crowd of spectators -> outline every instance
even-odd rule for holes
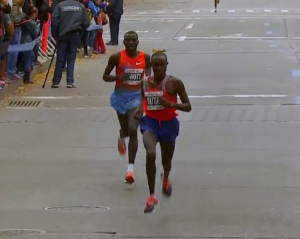
[[[82,47],[84,51],[84,57],[89,57],[92,55],[89,53],[98,54],[104,54],[106,53],[106,49],[105,44],[103,38],[103,30],[102,26],[107,24],[107,19],[106,12],[107,2],[104,0],[94,0],[96,1],[88,0],[82,0],[83,5],[87,8],[91,26],[96,25],[100,25],[101,29],[90,30],[89,28],[84,34],[83,33],[81,48]]]
[[[0,80],[0,90],[7,85],[23,79],[24,84],[31,84],[30,73],[35,66],[41,65],[42,64],[38,61],[39,37],[42,31],[43,23],[48,20],[48,15],[51,14],[52,10],[48,3],[43,0],[36,0],[34,3],[33,0],[0,0]],[[38,44],[34,44],[35,41]]]
[[[0,91],[7,85],[22,80],[26,84],[32,84],[30,73],[36,66],[42,65],[38,60],[38,53],[40,45],[39,37],[41,36],[45,22],[51,21],[51,15],[55,7],[61,0],[54,0],[51,4],[46,0],[0,0]],[[108,23],[105,11],[107,4],[106,0],[79,0],[88,10],[91,26],[96,25],[101,25],[96,29],[89,29],[83,34],[81,44],[78,49],[82,47],[84,51],[84,56],[88,58],[92,54],[105,54],[106,50],[103,38],[103,31],[102,26]],[[25,43],[30,43],[32,49],[24,48]],[[51,28],[48,33],[51,35]]]

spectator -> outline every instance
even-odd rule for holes
[[[87,8],[90,21],[90,25],[94,24],[95,22],[95,17],[97,17],[99,10],[95,3],[89,0],[87,0]],[[95,48],[95,43],[97,32],[97,30],[91,30],[93,31],[89,31],[88,38],[88,44],[91,50],[93,51]]]
[[[90,22],[90,26],[92,24],[92,20],[93,16],[97,16],[98,12],[98,10],[97,8],[92,1],[86,0],[85,0],[82,2],[86,8],[87,9]],[[90,56],[88,52],[88,44],[90,32],[86,31],[85,31],[83,35],[82,40],[84,51],[84,57],[88,57]]]
[[[37,17],[38,13],[38,9],[32,6],[28,12],[28,22],[22,26],[22,31],[21,44],[26,43],[34,41],[37,38],[39,34],[39,30],[35,20]],[[33,56],[34,55],[33,50],[28,50],[30,51],[21,52],[21,56],[24,74],[24,79],[23,77],[24,84],[32,84],[32,82],[30,78],[30,70]]]
[[[123,0],[110,0],[110,4],[107,7],[107,13],[109,17],[109,21],[111,40],[105,45],[118,45],[119,35],[119,27],[122,15],[123,15]]]
[[[67,88],[75,88],[76,86],[74,82],[74,70],[76,58],[77,48],[80,42],[81,37],[84,32],[89,26],[89,20],[87,11],[84,6],[84,5],[76,1],[70,0],[66,0],[57,4],[52,15],[52,35],[57,42],[57,54],[55,70],[52,82],[52,88],[58,88],[61,80],[62,75],[62,71],[67,59]]]
[[[98,15],[95,19],[96,24],[101,26],[102,28],[102,29],[99,29],[96,37],[95,48],[95,53],[99,53],[104,54],[106,53],[106,49],[103,38],[103,26],[104,25],[107,23],[107,18],[105,13],[104,12],[105,8],[106,10],[106,2],[104,1],[103,0],[100,4],[99,8],[100,10]],[[99,50],[99,46],[101,50],[100,52]]]
[[[27,15],[29,15],[29,12],[32,7],[34,7],[34,4],[32,0],[25,0],[24,3],[23,8],[22,6],[22,11]]]
[[[42,31],[44,23],[48,21],[49,19],[49,14],[52,14],[53,12],[53,8],[50,7],[47,0],[36,0],[35,3],[35,5],[38,10],[38,18],[40,21],[40,31]]]
[[[21,32],[21,26],[22,22],[26,15],[22,12],[22,8],[24,4],[24,0],[13,0],[11,14],[10,13],[11,19],[15,27],[14,34],[14,35],[11,41],[11,45],[16,45],[20,44],[22,30]],[[9,52],[7,58],[7,77],[11,80],[19,80],[20,78],[21,77],[16,74],[16,65],[18,57],[18,52]]]
[[[7,39],[7,35],[6,37],[7,31],[7,19],[8,15],[6,14],[10,14],[11,10],[11,6],[9,4],[7,0],[0,0],[0,46],[2,43],[3,48],[6,44],[3,44]],[[2,89],[5,85],[7,81],[6,76],[5,78],[6,64],[6,52],[2,52],[0,55],[0,89]],[[5,48],[2,50],[6,50]]]
[[[10,18],[8,14],[4,14],[4,23],[5,33],[3,39],[3,45],[7,45],[8,46],[12,39],[14,35],[14,27]],[[0,56],[0,80],[6,83],[6,84],[10,84],[13,82],[6,76],[7,56],[7,52]]]

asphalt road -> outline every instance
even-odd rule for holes
[[[78,89],[66,89],[63,81],[60,89],[34,89],[27,94],[11,97],[4,101],[0,110],[0,229],[35,229],[48,231],[40,235],[30,235],[30,231],[22,231],[23,238],[99,239],[118,238],[300,238],[300,178],[299,147],[300,129],[297,124],[300,120],[300,68],[299,63],[300,41],[300,2],[295,0],[269,1],[221,0],[219,13],[212,13],[213,1],[146,1],[142,3],[134,2],[126,7],[127,11],[123,18],[120,39],[127,30],[136,30],[140,38],[140,49],[151,54],[153,48],[164,48],[169,58],[169,72],[183,80],[193,105],[193,112],[180,114],[181,127],[171,177],[174,187],[174,193],[170,201],[162,200],[160,209],[153,215],[144,215],[143,210],[148,190],[145,172],[145,154],[140,140],[136,169],[136,186],[130,190],[123,183],[127,163],[118,156],[116,146],[119,127],[115,113],[110,107],[109,98],[114,84],[104,83],[101,78],[108,55],[98,59],[87,59],[79,61],[76,67]],[[93,208],[70,208],[63,210],[44,210],[56,206],[106,206],[108,210]],[[11,101],[41,101],[38,107],[28,105],[11,106]],[[0,232],[0,237],[7,238],[17,234],[10,231]],[[123,47],[109,47],[110,54]],[[160,184],[158,179],[157,194]],[[157,162],[160,168],[159,155]]]

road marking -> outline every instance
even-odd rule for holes
[[[245,12],[252,13],[260,13],[264,12],[269,13],[273,12],[276,13],[282,12],[280,13],[292,13],[296,14],[300,12],[300,9],[219,9],[218,12],[221,13],[233,13],[237,12],[241,13]],[[150,15],[159,14],[163,13],[168,14],[175,14],[180,13],[184,14],[197,13],[206,13],[210,12],[212,13],[215,11],[212,9],[208,9],[194,10],[188,9],[190,10],[181,10],[173,11],[175,10],[163,11],[152,11],[140,12],[136,12],[126,13],[126,16],[137,14],[140,15],[145,15],[143,14]]]
[[[288,95],[270,94],[264,94],[260,95],[209,95],[189,96],[190,99],[200,99],[217,98],[284,98],[289,97]]]
[[[192,29],[194,25],[194,23],[190,23],[192,24],[188,24],[186,28],[187,29]]]
[[[140,38],[139,36],[139,40],[143,40],[147,41],[152,40],[162,40],[162,38]],[[109,40],[110,40],[110,37],[105,37],[102,39]],[[124,37],[119,37],[119,40],[124,40]]]
[[[24,96],[22,97],[12,97],[9,99],[14,99],[14,98],[19,99],[23,99],[40,100],[60,100],[75,99],[75,98],[78,99],[83,99],[86,97],[84,96]]]
[[[236,94],[238,95],[189,95],[188,97],[191,99],[205,99],[224,98],[284,98],[289,97],[289,95],[279,94],[258,94],[240,95]],[[78,99],[93,98],[109,98],[112,96],[104,96],[32,96],[14,97],[8,98],[11,99],[16,99],[21,100],[19,99],[43,100],[47,100],[51,99],[56,100]],[[16,107],[11,107],[14,108]]]
[[[184,40],[222,40],[220,39],[229,40],[262,40],[283,39],[287,39],[287,37],[245,37],[239,36],[235,37],[219,36],[217,37],[184,37]],[[174,40],[179,40],[180,37],[175,37]],[[298,39],[296,38],[290,38],[293,39]]]
[[[157,30],[154,32],[157,33],[161,31]]]
[[[178,36],[178,41],[185,41],[186,40],[186,36],[180,36],[179,38]],[[175,37],[175,39],[176,39],[176,38]]]

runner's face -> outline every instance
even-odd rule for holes
[[[135,34],[126,34],[124,38],[123,44],[124,43],[126,49],[129,50],[137,50],[137,47],[139,43],[138,38]]]
[[[155,75],[160,76],[164,76],[166,72],[168,63],[165,57],[163,56],[158,56],[153,58],[151,64],[154,74]]]

